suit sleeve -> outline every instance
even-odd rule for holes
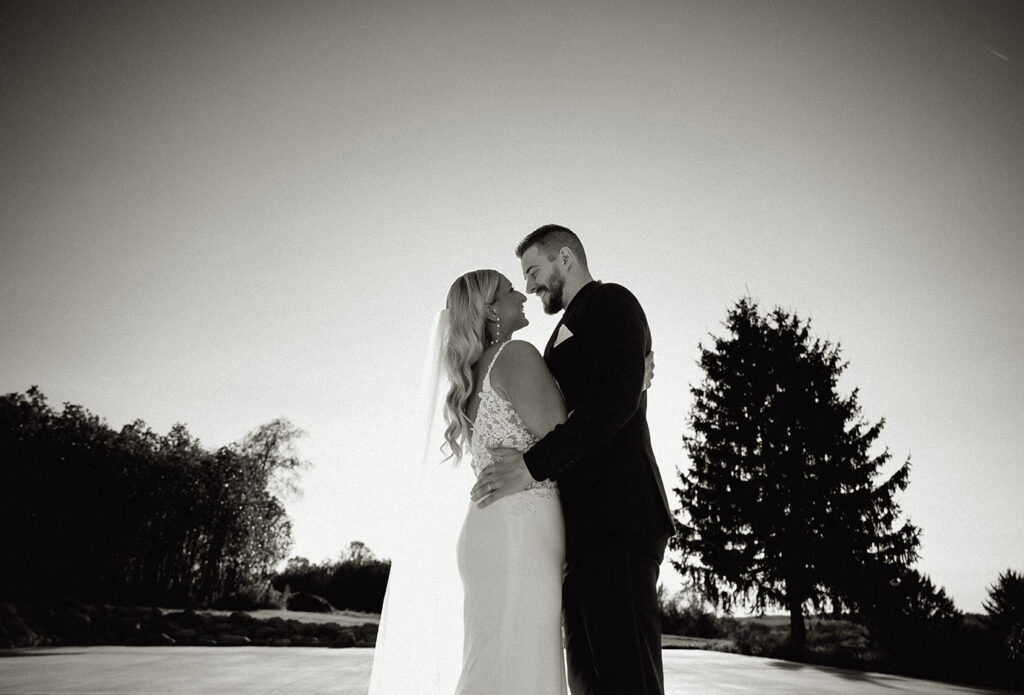
[[[586,340],[589,354],[585,364],[578,365],[582,378],[577,406],[566,421],[556,427],[524,454],[524,462],[535,480],[556,479],[568,468],[576,465],[591,453],[608,444],[635,414],[645,396],[643,386],[646,353],[649,349],[648,331],[643,311],[634,296],[623,287],[605,286],[601,295],[591,298],[585,315],[580,317],[580,324],[586,326],[586,334],[579,337]]]

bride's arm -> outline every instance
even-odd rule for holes
[[[537,438],[541,438],[566,419],[565,406],[560,392],[541,355],[533,345],[525,341],[513,340],[503,350],[491,373],[491,385],[509,401],[529,431]]]

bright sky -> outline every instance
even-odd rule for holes
[[[986,590],[1006,568],[1024,570],[1022,445],[1024,377],[1024,14],[1015,2],[492,2],[156,3],[29,3],[0,17],[0,327],[0,392],[40,387],[56,408],[65,400],[85,406],[116,428],[139,417],[161,433],[180,420],[211,449],[238,439],[263,422],[283,415],[307,432],[298,452],[313,465],[299,480],[305,496],[290,502],[296,554],[327,560],[357,538],[385,557],[395,545],[394,523],[383,512],[403,459],[429,325],[454,277],[476,267],[495,267],[523,288],[514,245],[539,224],[557,221],[580,233],[596,277],[630,287],[645,306],[654,336],[658,372],[648,405],[654,443],[667,487],[688,464],[682,445],[699,350],[742,294],[811,317],[817,335],[840,343],[850,364],[843,388],[858,387],[866,419],[887,418],[881,438],[898,464],[912,457],[911,485],[898,499],[923,536],[919,566],[966,611],[981,612]],[[541,346],[555,323],[531,297],[524,337]]]

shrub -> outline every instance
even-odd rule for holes
[[[663,587],[659,586],[658,596],[661,613],[661,628],[663,634],[704,638],[715,638],[721,636],[722,632],[719,623],[719,619],[713,612],[709,611],[704,603],[688,592],[680,592],[672,596],[666,594]]]
[[[269,580],[261,584],[252,584],[219,599],[211,607],[222,610],[239,610],[243,611],[265,609],[282,609],[286,608],[284,596],[281,592],[276,590]]]
[[[287,609],[293,611],[309,612],[330,613],[334,611],[334,608],[328,600],[314,594],[304,592],[300,592],[290,596],[287,602]]]
[[[789,643],[788,626],[777,628],[752,620],[738,622],[732,635],[733,640],[739,653],[746,655],[773,657],[779,657],[786,652]]]

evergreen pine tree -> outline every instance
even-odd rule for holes
[[[804,611],[809,604],[818,612],[858,606],[863,582],[870,576],[895,576],[915,561],[920,531],[907,521],[899,525],[900,510],[893,496],[909,484],[909,459],[885,480],[878,481],[890,457],[888,449],[874,455],[871,450],[885,422],[870,424],[862,420],[857,390],[844,397],[838,391],[838,379],[846,367],[837,345],[811,337],[810,323],[778,309],[763,317],[754,301],[745,297],[727,314],[727,337],[715,338],[711,348],[700,347],[704,382],[691,390],[694,398],[685,445],[692,464],[675,490],[684,512],[672,545],[682,556],[672,563],[714,603],[730,611],[735,603],[763,611],[772,606],[784,607],[791,617],[791,644],[799,650],[806,642]]]

